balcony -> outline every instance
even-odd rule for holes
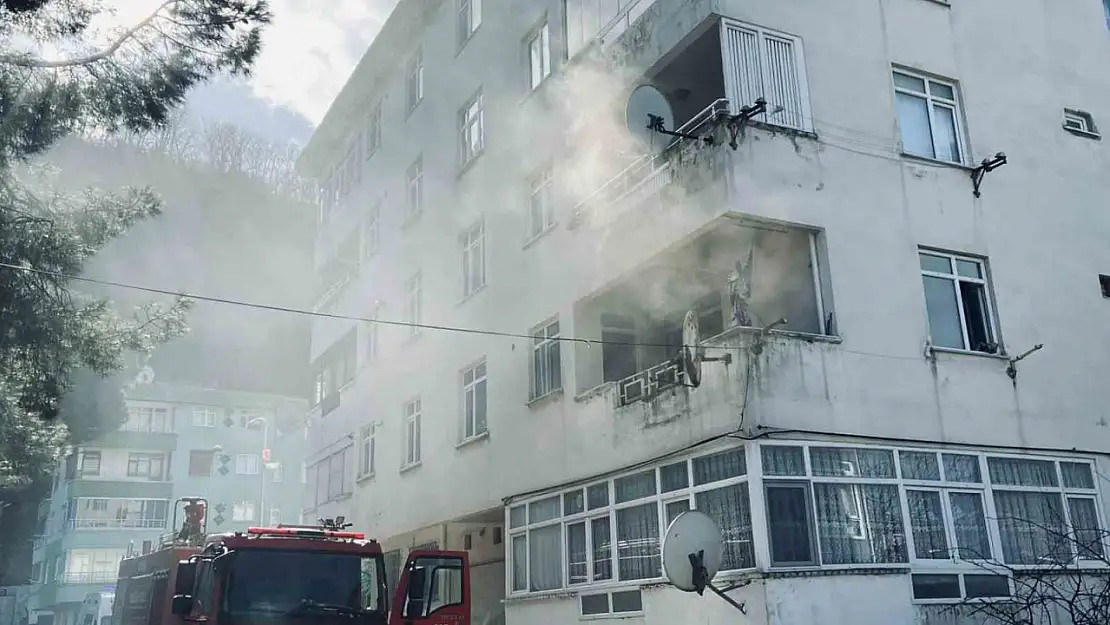
[[[165,529],[167,524],[167,518],[143,518],[129,519],[79,518],[69,520],[66,524],[67,528],[78,530],[87,530],[104,529],[108,530],[131,529]]]
[[[99,584],[116,583],[118,576],[118,571],[93,571],[89,572],[64,572],[58,576],[58,584],[63,585],[90,584]]]
[[[601,349],[576,345],[577,392],[590,395],[612,386],[614,407],[621,408],[685,392],[687,382],[677,359],[682,343],[682,323],[689,310],[696,314],[702,339],[747,332],[763,336],[774,331],[815,339],[833,335],[835,325],[820,232],[795,225],[763,221],[744,216],[727,216],[716,219],[699,235],[674,250],[657,255],[627,274],[616,284],[578,303],[574,323],[582,336],[595,336],[602,342]]]

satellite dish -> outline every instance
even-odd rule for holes
[[[678,590],[701,593],[719,570],[723,551],[722,533],[717,523],[704,512],[694,510],[682,513],[672,521],[665,534],[662,549],[662,556],[664,571],[667,578]],[[696,565],[691,559],[692,554],[697,558],[700,553],[702,575],[696,574]]]
[[[661,119],[663,128],[673,131],[674,121],[674,115],[672,107],[664,94],[654,86],[647,84],[642,84],[634,89],[629,97],[626,108],[626,123],[631,135],[650,148],[651,152],[660,153],[670,142],[668,138],[655,132],[648,127],[652,120],[652,116]]]
[[[700,334],[697,314],[692,309],[686,313],[682,327],[682,345],[680,357],[682,361],[683,370],[688,384],[694,387],[699,386],[701,381],[701,357],[697,350],[700,342]]]

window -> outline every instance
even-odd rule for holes
[[[364,156],[367,160],[375,153],[380,146],[381,142],[381,130],[382,110],[381,103],[377,103],[371,113],[367,129],[364,134],[365,141]]]
[[[1092,136],[1098,136],[1098,131],[1095,125],[1091,114],[1083,111],[1068,109],[1064,110],[1063,128],[1078,134]]]
[[[724,63],[725,92],[734,113],[738,113],[740,107],[748,105],[763,97],[767,103],[767,112],[755,117],[755,121],[807,131],[812,129],[812,121],[809,110],[809,100],[802,43],[797,37],[726,19],[721,19],[721,40],[725,52]]]
[[[80,459],[78,473],[82,476],[97,476],[100,474],[101,462],[101,451],[84,450],[80,452]]]
[[[375,471],[376,436],[375,427],[372,423],[371,425],[363,426],[360,430],[359,465],[358,473],[359,477],[372,475]]]
[[[424,194],[423,185],[423,167],[422,156],[418,156],[410,165],[406,171],[406,214],[407,218],[411,218],[422,212]]]
[[[77,498],[70,500],[67,512],[68,526],[79,529],[156,529],[165,527],[169,508],[169,500],[110,498]]]
[[[152,481],[159,481],[163,479],[165,456],[160,453],[130,453],[128,458],[127,473],[127,477],[141,477],[146,478]]]
[[[368,363],[377,357],[379,348],[379,323],[375,322],[380,318],[381,305],[375,304],[367,315],[368,321],[362,322],[363,349],[364,354],[363,361]]]
[[[979,259],[922,249],[919,254],[931,340],[931,344],[936,347],[973,351],[993,354],[999,352],[999,347],[991,304],[984,261]]]
[[[381,202],[377,201],[370,209],[367,214],[363,229],[362,246],[362,255],[363,261],[373,256],[378,252],[380,243],[380,208]]]
[[[421,462],[421,400],[417,398],[408,402],[404,405],[403,412],[405,427],[405,446],[404,467],[412,466]]]
[[[236,457],[236,462],[235,466],[236,474],[253,475],[260,473],[260,457],[255,454],[238,454]]]
[[[725,542],[721,567],[723,571],[753,568],[755,564],[744,448],[736,448],[673,463],[539,498],[508,508],[512,592],[533,592],[625,581],[652,580],[662,578],[661,537],[667,523],[684,510],[701,509],[721,525]],[[583,600],[583,614],[641,611],[638,596]]]
[[[348,446],[319,461],[308,468],[306,477],[316,486],[310,492],[314,494],[314,504],[318,506],[328,502],[340,499],[350,494],[353,486],[347,478],[350,474],[347,463],[353,446]],[[309,502],[310,506],[313,502]]]
[[[552,193],[553,169],[551,165],[547,164],[531,177],[529,181],[529,238],[536,238],[554,225],[554,209]]]
[[[321,408],[322,415],[326,415],[338,405],[338,392],[354,381],[358,360],[358,328],[352,328],[345,335],[326,350],[313,364],[315,371],[312,392],[312,406],[326,404]],[[330,398],[334,401],[324,402]]]
[[[464,232],[461,238],[462,247],[463,291],[464,297],[468,297],[486,285],[485,241],[484,218]]]
[[[460,49],[471,37],[481,24],[482,16],[482,0],[458,0],[459,4],[458,25],[458,44]]]
[[[269,525],[272,527],[277,527],[281,522],[281,515],[280,508],[274,507],[269,510]]]
[[[462,375],[463,381],[464,427],[463,436],[464,440],[478,436],[487,432],[487,390],[486,363],[484,360],[464,370]]]
[[[233,503],[233,521],[253,521],[255,517],[255,502],[251,501],[243,501]]]
[[[409,112],[415,109],[418,104],[422,101],[423,95],[423,86],[424,68],[423,64],[422,51],[417,51],[410,63],[408,68],[406,84],[406,98],[407,108]]]
[[[192,418],[192,425],[199,427],[215,427],[216,423],[217,415],[216,409],[208,407],[198,407],[193,407]]]
[[[166,408],[141,407],[128,407],[128,418],[120,429],[124,431],[159,433],[168,433],[173,431],[172,418]]]
[[[639,588],[634,589],[592,594],[581,594],[580,599],[580,612],[582,616],[598,616],[610,614],[620,614],[639,613],[643,611],[642,594]]]
[[[537,399],[561,389],[561,363],[559,333],[559,321],[555,320],[533,331],[531,396],[532,399]]]
[[[597,38],[603,37],[607,40],[615,39],[655,3],[649,0],[626,0],[618,3],[608,0],[565,0],[563,4],[565,18],[566,50],[568,58],[574,57],[578,52]]]
[[[549,31],[549,24],[545,21],[539,28],[532,33],[527,42],[529,65],[528,71],[530,89],[536,89],[551,73],[551,61]]]
[[[1100,274],[1099,277],[1099,281],[1100,289],[1101,293],[1104,298],[1110,298],[1110,275]]]
[[[460,109],[459,116],[460,140],[460,165],[465,166],[482,153],[484,146],[484,121],[483,98],[481,89]]]
[[[956,163],[965,162],[956,85],[901,70],[893,71],[895,102],[901,134],[902,150],[907,154]]]
[[[405,313],[405,320],[409,325],[409,337],[415,337],[420,333],[420,329],[419,325],[422,319],[422,278],[421,274],[418,270],[406,283],[406,291],[407,295]]]

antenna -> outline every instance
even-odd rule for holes
[[[697,311],[689,310],[685,316],[682,328],[682,346],[677,358],[680,362],[686,381],[686,386],[696,388],[700,386],[702,371],[701,363],[721,361],[727,365],[732,363],[732,355],[726,352],[723,356],[715,357],[709,357],[704,354],[704,348],[700,347],[700,332]]]
[[[720,568],[723,552],[723,539],[721,529],[713,519],[703,512],[695,510],[681,513],[672,521],[665,534],[662,547],[662,557],[664,573],[672,585],[685,592],[695,592],[701,596],[707,587],[742,613],[746,614],[745,604],[727,596],[727,592],[748,585],[748,580],[722,588],[716,588],[711,581]]]

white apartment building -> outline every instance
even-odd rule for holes
[[[533,625],[622,616],[635,623],[954,623],[952,606],[1019,594],[1015,573],[1047,561],[1082,567],[1100,566],[1110,446],[1107,384],[1110,290],[1109,155],[1098,130],[1110,117],[1110,30],[1101,0],[861,0],[765,2],[734,0],[401,0],[302,154],[300,168],[323,183],[317,253],[322,318],[313,329],[314,386],[306,516],[345,516],[384,542],[396,564],[406,549],[429,543],[471,551],[475,621]],[[709,512],[724,530],[724,563],[717,583],[749,582],[729,595],[746,604],[746,618],[716,597],[682,593],[664,582],[659,543],[670,519],[690,507]],[[630,92],[642,83],[663,92],[686,139],[630,130],[624,117]],[[694,311],[706,360],[697,387],[678,359],[687,311]],[[738,116],[761,97],[767,110],[746,120]]]

